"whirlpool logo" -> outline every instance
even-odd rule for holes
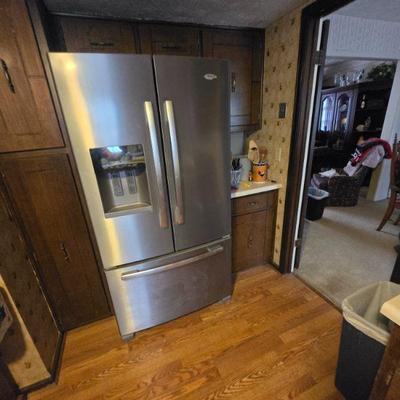
[[[213,80],[218,78],[217,75],[209,73],[208,73],[204,75],[204,78],[207,80]]]

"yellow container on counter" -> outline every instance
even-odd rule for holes
[[[257,182],[261,183],[266,181],[267,179],[268,162],[263,162],[261,163],[253,163],[252,168],[252,178],[253,182]]]

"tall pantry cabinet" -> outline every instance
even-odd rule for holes
[[[94,253],[89,237],[87,224],[73,174],[73,160],[67,138],[62,135],[53,100],[26,4],[23,0],[3,0],[0,5],[0,167],[1,189],[6,200],[15,211],[25,236],[26,244],[41,286],[60,330],[64,331],[109,315],[110,311]]]

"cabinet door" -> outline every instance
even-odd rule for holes
[[[178,26],[166,25],[141,24],[138,29],[140,41],[141,53],[150,54],[178,55],[187,56],[200,56],[200,38],[199,29],[195,28]]]
[[[329,94],[323,94],[321,98],[320,112],[319,121],[319,131],[324,132],[333,132],[333,124],[335,107],[336,93],[331,93]]]
[[[345,134],[350,131],[351,123],[350,118],[351,120],[351,109],[352,105],[353,91],[346,91],[342,92],[338,92],[336,96],[335,121],[334,131],[339,132]]]
[[[61,17],[59,18],[64,38],[66,50],[69,52],[85,52],[108,53],[136,53],[135,37],[134,32],[134,26],[128,23],[123,22],[102,20],[68,17]]]
[[[0,252],[0,274],[13,300],[18,306],[18,311],[30,336],[34,339],[34,344],[41,359],[48,371],[52,373],[55,366],[57,353],[59,346],[60,335],[41,287],[38,281],[33,267],[33,263],[16,215],[9,200],[5,195],[3,186],[0,181],[0,223],[1,229]],[[15,356],[15,348],[8,348],[14,346],[7,346],[1,350],[3,359],[13,360]],[[11,341],[7,344],[19,343]],[[19,328],[15,327],[19,333]]]
[[[5,152],[56,147],[64,146],[60,131],[39,53],[27,11],[24,0],[3,0],[0,4],[0,109],[0,152]]]
[[[224,30],[205,30],[202,32],[203,38],[203,55],[206,57],[222,58],[230,61],[231,99],[231,130],[253,130],[260,126],[261,114],[261,90],[263,55],[263,37],[261,32],[236,31]]]
[[[63,331],[109,315],[108,305],[86,227],[67,156],[62,154],[45,156],[30,156],[13,159],[3,159],[0,164],[0,168],[10,197],[15,204],[15,208],[20,215],[37,259],[40,278]]]
[[[233,271],[236,272],[250,267],[264,264],[264,251],[266,222],[266,211],[257,212],[233,217],[232,224],[232,259]]]
[[[273,256],[275,240],[276,217],[277,211],[278,191],[274,190],[266,193],[266,217],[265,236],[264,255],[264,259],[267,263],[271,263],[273,260]]]

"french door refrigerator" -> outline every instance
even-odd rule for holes
[[[56,86],[101,257],[121,335],[128,339],[135,332],[175,318],[227,297],[231,294],[231,263],[229,105],[228,62],[223,60],[169,56],[110,54],[50,53],[49,57]]]

